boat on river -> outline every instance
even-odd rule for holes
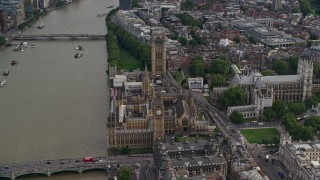
[[[2,75],[7,76],[9,75],[9,70],[8,69],[4,69],[2,72]]]
[[[24,51],[27,47],[27,42],[21,42],[23,43],[19,43],[13,50],[14,51],[20,51],[20,52]]]
[[[38,47],[38,45],[31,45],[28,47],[33,48]]]
[[[6,80],[5,79],[1,81],[0,82],[0,87],[2,87],[6,84]]]
[[[112,4],[111,6],[107,6],[107,8],[113,8],[114,6]]]
[[[17,62],[19,61],[13,60],[11,61],[11,65],[15,65],[19,63]]]
[[[83,46],[81,45],[79,45],[74,49],[79,50],[84,50]]]
[[[36,27],[39,29],[41,29],[45,27],[45,24],[42,23]]]
[[[76,53],[74,57],[75,58],[81,58],[83,55],[83,53]]]

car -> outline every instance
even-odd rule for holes
[[[84,157],[83,160],[83,162],[94,162],[94,161],[93,157]]]
[[[51,164],[51,162],[49,161],[47,161],[46,164]]]

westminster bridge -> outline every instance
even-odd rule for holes
[[[15,35],[11,37],[9,37],[9,39],[14,40],[104,40],[106,39],[106,35],[96,34],[39,34],[35,35]]]
[[[14,180],[18,177],[26,175],[37,174],[47,176],[53,175],[57,173],[66,172],[85,173],[86,171],[93,170],[105,170],[108,175],[117,175],[117,168],[121,167],[122,165],[135,167],[136,162],[148,164],[152,163],[152,154],[146,154],[144,155],[140,155],[128,157],[129,156],[107,156],[93,157],[93,162],[84,162],[83,158],[63,159],[56,160],[38,161],[24,163],[4,164],[0,164],[0,178],[6,178]]]

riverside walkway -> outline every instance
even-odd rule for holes
[[[92,34],[39,34],[35,35],[16,35],[12,37],[10,37],[10,39],[15,40],[104,40],[106,39],[106,35]]]

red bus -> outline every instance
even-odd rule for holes
[[[84,157],[83,160],[83,162],[93,162],[94,161],[93,157]]]

